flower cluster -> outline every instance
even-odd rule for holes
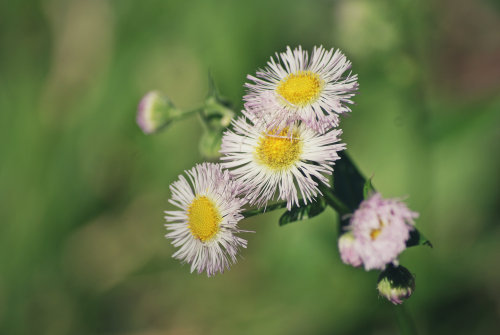
[[[286,51],[271,58],[266,67],[247,77],[251,81],[245,84],[244,109],[239,117],[233,119],[229,128],[223,132],[220,149],[220,163],[203,163],[186,172],[188,179],[181,175],[170,187],[172,194],[170,202],[180,210],[166,212],[167,236],[178,249],[172,256],[191,265],[191,271],[204,272],[209,276],[222,272],[237,260],[238,249],[246,247],[247,242],[238,235],[245,231],[238,228],[239,221],[244,218],[244,206],[250,206],[254,210],[265,211],[270,201],[279,200],[291,211],[295,208],[312,204],[326,190],[331,190],[329,183],[336,162],[340,159],[339,152],[346,149],[346,145],[340,142],[341,131],[339,116],[350,111],[349,105],[358,88],[357,75],[350,73],[351,62],[338,50],[315,47],[310,55],[300,47],[293,50],[288,47]],[[396,264],[399,253],[404,249],[417,214],[409,210],[401,201],[383,198],[377,193],[361,203],[351,216],[349,225],[339,240],[339,247],[343,261],[354,266],[364,265],[365,269],[384,269],[387,264]],[[155,131],[184,114],[177,111],[170,102],[151,92],[140,104],[138,118],[139,125],[147,133]]]
[[[170,232],[166,235],[179,250],[172,256],[192,265],[190,271],[205,272],[210,276],[223,271],[236,261],[237,249],[246,246],[246,241],[236,235],[241,232],[237,225],[242,218],[242,207],[247,203],[258,208],[264,207],[273,199],[285,200],[287,209],[313,202],[320,192],[319,184],[329,185],[329,180],[325,175],[332,174],[334,162],[340,158],[338,152],[345,149],[345,144],[340,143],[341,130],[336,128],[339,124],[338,115],[349,111],[347,105],[357,89],[357,75],[344,74],[352,65],[339,50],[327,50],[322,47],[314,48],[310,58],[307,52],[298,47],[293,51],[289,48],[275,59],[271,59],[267,68],[247,78],[254,83],[246,83],[247,93],[244,98],[245,106],[241,116],[232,121],[231,128],[224,133],[221,146],[221,164],[202,164],[187,172],[191,184],[182,176],[171,185],[172,197],[170,202],[181,210],[166,212],[167,228]],[[139,108],[139,120],[143,121],[146,109],[144,101]]]

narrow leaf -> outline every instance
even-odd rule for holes
[[[415,228],[414,230],[410,232],[410,237],[407,241],[405,246],[409,247],[421,245],[426,245],[432,248],[433,246],[429,240]]]
[[[350,210],[352,212],[357,209],[359,204],[364,200],[364,194],[365,180],[346,152],[339,152],[341,159],[335,162],[333,177],[333,192]]]
[[[293,206],[290,211],[286,211],[279,219],[279,225],[282,226],[289,223],[297,221],[304,220],[314,217],[318,215],[324,211],[327,205],[323,197],[319,197],[316,201],[300,207]]]
[[[376,192],[375,188],[373,186],[372,181],[372,177],[368,178],[370,179],[367,179],[364,185],[363,191],[363,195],[364,199],[365,199],[369,198],[372,194]]]
[[[245,218],[251,217],[257,215],[266,213],[274,210],[279,209],[286,207],[287,202],[285,201],[281,201],[283,202],[280,202],[268,205],[266,207],[254,208],[246,210],[241,213]]]

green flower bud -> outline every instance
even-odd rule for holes
[[[391,264],[379,275],[377,288],[380,295],[384,297],[394,304],[402,304],[404,299],[407,299],[411,296],[415,289],[415,280],[412,274],[405,267],[401,266],[396,267]]]
[[[183,114],[183,112],[175,107],[168,97],[164,96],[159,91],[150,91],[141,100],[138,107],[137,118],[137,122],[142,131],[147,134],[155,133],[169,124]]]
[[[199,149],[202,156],[208,159],[215,159],[221,156],[219,152],[221,146],[222,140],[222,131],[205,130],[200,140],[199,145]]]
[[[209,130],[221,130],[226,128],[230,125],[231,121],[235,114],[233,110],[230,107],[228,103],[216,96],[210,96],[206,99],[202,114],[202,116],[204,123]]]
[[[216,159],[220,157],[220,151],[223,133],[230,124],[235,114],[229,102],[219,96],[211,76],[209,79],[209,92],[200,113],[201,120],[204,128],[204,132],[199,143],[199,149],[201,154],[208,159]]]

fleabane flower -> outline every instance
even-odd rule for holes
[[[243,185],[243,192],[249,203],[260,207],[264,205],[276,195],[278,199],[286,200],[288,210],[295,204],[299,207],[299,192],[304,204],[310,203],[319,192],[318,183],[328,184],[328,179],[324,174],[331,174],[333,170],[332,164],[339,158],[338,151],[345,149],[345,144],[337,143],[342,130],[332,130],[324,134],[320,134],[302,124],[295,123],[287,127],[282,127],[278,130],[261,128],[249,113],[243,112],[248,119],[241,117],[233,122],[233,131],[227,130],[223,136],[221,148],[223,167],[231,170],[231,174]]]
[[[385,269],[386,265],[390,263],[397,264],[397,257],[406,247],[406,241],[410,238],[410,233],[414,228],[414,219],[418,217],[418,213],[411,211],[406,204],[398,199],[384,199],[379,193],[375,193],[369,198],[363,201],[358,208],[353,214],[347,227],[347,231],[352,233],[354,240],[353,248],[349,248],[349,252],[355,252],[361,261],[366,270],[377,269]],[[342,256],[342,247],[340,250],[342,259],[355,259],[352,257],[349,258]],[[357,266],[350,262],[345,262],[352,265]]]
[[[354,103],[351,99],[355,94],[358,88],[357,76],[347,72],[351,67],[351,62],[338,50],[331,49],[327,50],[321,46],[313,49],[311,56],[299,46],[292,51],[288,46],[286,52],[278,54],[267,63],[267,67],[258,71],[255,76],[250,75],[246,76],[253,83],[246,83],[247,93],[243,98],[245,102],[245,108],[260,118],[268,127],[275,128],[278,124],[283,122],[287,125],[299,120],[320,133],[324,133],[329,129],[338,125],[338,115],[351,111],[347,104]],[[274,101],[274,108],[268,108],[269,100]]]
[[[237,236],[241,231],[237,225],[242,218],[241,207],[245,204],[245,200],[240,198],[240,184],[232,179],[227,170],[223,170],[219,164],[205,163],[197,165],[186,173],[190,182],[182,175],[170,187],[172,198],[168,201],[180,209],[176,211],[165,211],[166,229],[170,232],[165,236],[172,240],[172,244],[179,248],[172,257],[191,264],[191,272],[196,270],[199,274],[204,271],[210,276],[223,271],[236,261],[236,256],[240,247],[246,248],[247,241]]]

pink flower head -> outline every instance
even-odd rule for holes
[[[418,217],[418,213],[411,211],[406,204],[398,199],[385,199],[378,193],[376,193],[368,199],[363,201],[351,217],[349,225],[347,229],[352,232],[355,240],[354,245],[354,249],[361,260],[366,270],[377,269],[385,269],[386,265],[390,263],[397,264],[397,258],[402,251],[406,248],[406,241],[410,238],[410,233],[414,228],[414,219]]]

